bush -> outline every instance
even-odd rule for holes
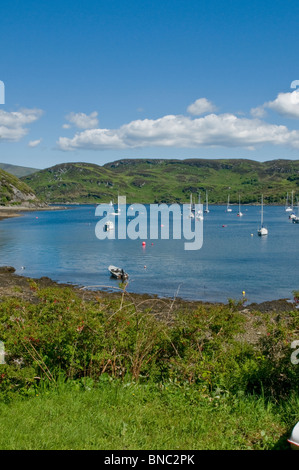
[[[7,398],[15,394],[26,394],[39,383],[45,381],[55,383],[62,374],[67,380],[87,378],[97,382],[104,373],[113,378],[123,378],[129,376],[135,381],[150,380],[157,383],[171,380],[180,383],[194,384],[203,394],[220,388],[231,393],[262,393],[272,397],[284,396],[298,387],[298,369],[290,360],[290,345],[299,326],[296,312],[275,322],[264,316],[260,320],[267,329],[266,335],[261,337],[260,343],[250,344],[239,338],[246,329],[246,319],[236,304],[207,306],[188,311],[178,311],[170,315],[170,311],[160,312],[158,318],[151,309],[141,310],[132,300],[125,297],[125,289],[120,299],[99,297],[91,302],[80,297],[70,288],[48,288],[40,290],[35,282],[31,281],[30,288],[34,293],[36,301],[31,303],[15,298],[2,299],[0,306],[0,338],[5,343],[6,364],[1,366],[0,383],[0,393]]]

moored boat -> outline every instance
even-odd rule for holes
[[[226,212],[232,212],[232,208],[231,210],[229,199],[230,200],[229,196],[228,195],[228,200],[227,205]]]
[[[240,195],[239,196],[239,211],[237,215],[238,217],[242,217],[243,216],[243,212],[242,214],[241,210]]]
[[[110,231],[114,229],[114,225],[112,221],[107,221],[104,226],[104,228],[105,232]]]
[[[262,195],[261,204],[261,225],[259,229],[258,230],[258,234],[259,236],[263,236],[268,235],[268,230],[263,224],[263,197]]]
[[[204,213],[209,213],[210,212],[208,206],[208,193],[206,190],[206,210],[205,208]]]
[[[128,279],[129,275],[121,268],[111,265],[108,267],[109,273],[110,271],[111,276],[117,279],[125,280]]]

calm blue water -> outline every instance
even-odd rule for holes
[[[84,286],[118,286],[118,281],[111,279],[107,267],[111,264],[123,267],[130,275],[129,291],[171,297],[175,295],[186,299],[227,302],[228,298],[240,299],[244,290],[249,303],[282,298],[292,298],[292,291],[299,288],[299,224],[292,224],[283,207],[264,207],[264,221],[269,230],[268,237],[257,237],[257,230],[260,219],[260,206],[242,206],[243,218],[237,217],[237,207],[233,205],[233,213],[225,213],[225,206],[210,206],[210,213],[205,215],[203,227],[204,239],[202,249],[195,251],[184,251],[184,240],[146,240],[146,247],[142,246],[142,240],[99,240],[95,235],[95,227],[98,219],[95,215],[95,205],[88,206],[71,206],[66,210],[38,212],[29,212],[18,218],[7,219],[0,221],[0,239],[1,265],[14,265],[17,274],[33,277],[47,276],[56,281]]]

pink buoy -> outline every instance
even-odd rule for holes
[[[146,244],[147,243],[143,241],[142,244],[142,246],[145,246]]]

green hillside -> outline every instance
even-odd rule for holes
[[[38,197],[48,202],[65,203],[69,202],[88,203],[108,202],[112,199],[116,202],[118,193],[122,195],[126,195],[128,203],[138,202],[143,203],[164,202],[168,203],[189,201],[191,192],[195,196],[200,193],[203,202],[207,190],[209,195],[209,203],[216,203],[225,204],[229,194],[231,203],[237,203],[240,193],[242,204],[249,203],[258,203],[263,192],[265,203],[284,204],[287,192],[291,194],[292,189],[295,195],[299,192],[299,160],[275,160],[267,162],[259,162],[242,159],[220,159],[216,160],[200,159],[174,160],[160,159],[127,159],[113,162],[102,166],[85,163],[64,163],[32,174],[22,178],[35,192]]]
[[[15,205],[27,205],[39,203],[33,191],[26,183],[19,180],[16,176],[12,175],[1,169],[0,170],[0,206]]]

